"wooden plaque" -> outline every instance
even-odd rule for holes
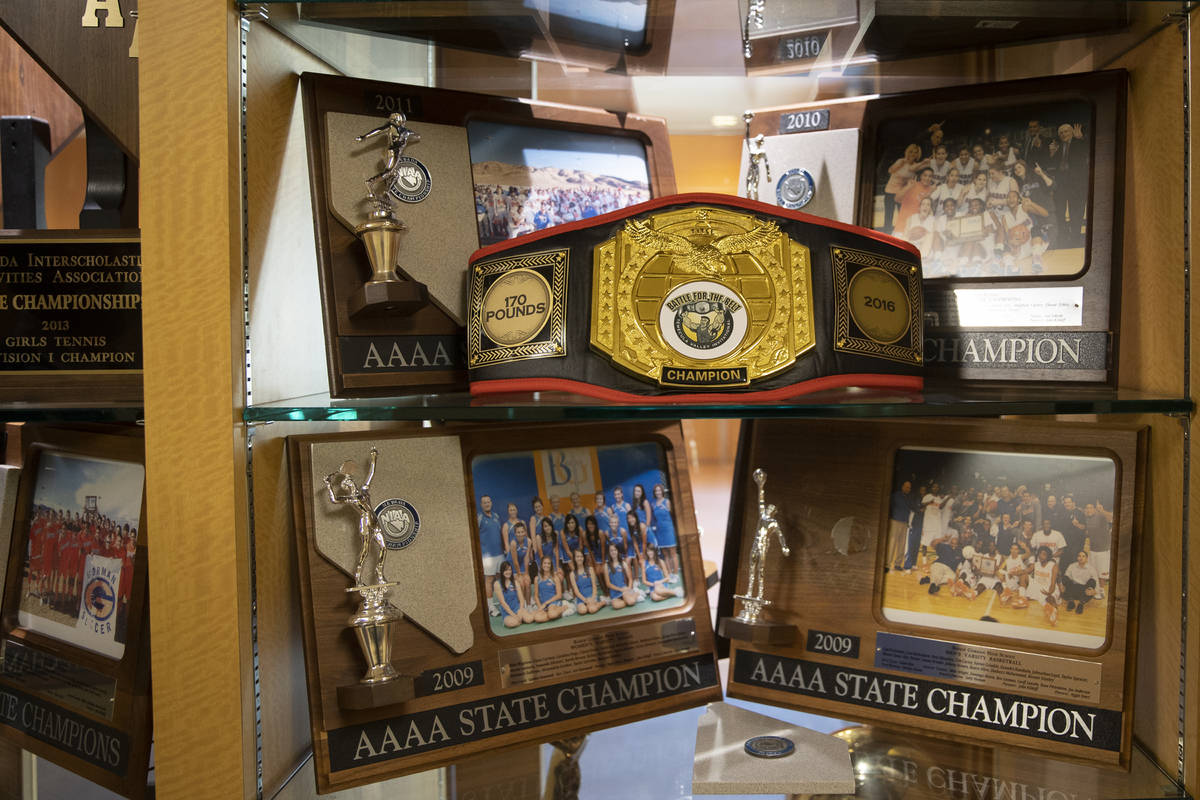
[[[846,223],[854,223],[858,186],[857,175],[862,123],[868,101],[856,99],[834,99],[823,102],[815,102],[755,110],[749,125],[749,136],[764,135],[763,147],[772,180],[765,181],[765,172],[760,172],[759,200]],[[743,146],[740,160],[738,186],[743,194],[749,165],[748,148]]]
[[[466,389],[465,349],[462,332],[466,307],[466,267],[469,256],[480,246],[558,223],[603,212],[675,192],[665,121],[657,118],[526,100],[306,73],[302,81],[331,394],[336,398]],[[399,245],[399,274],[428,288],[429,302],[414,313],[351,317],[351,298],[371,274],[365,251],[353,232],[369,215],[365,180],[382,169],[383,159],[378,137],[359,143],[354,140],[397,112],[407,116],[407,126],[422,138],[404,149],[404,156],[417,160],[429,174],[429,192],[416,202],[396,202],[395,216],[407,226]]]
[[[744,424],[735,481],[725,562],[719,616],[735,613],[759,511],[752,470],[766,470],[765,501],[773,504],[792,553],[785,559],[772,543],[766,563],[767,618],[798,627],[794,644],[784,647],[731,642],[729,695],[945,737],[1018,747],[1086,763],[1128,766],[1131,742],[1138,585],[1137,543],[1143,508],[1146,431],[1113,426],[998,422],[819,422],[756,421]]]
[[[0,341],[0,400],[65,404],[140,403],[142,398],[141,261],[140,237],[137,231],[6,231],[0,231],[0,312],[5,335]]]
[[[910,240],[922,251],[922,272],[926,287],[925,326],[927,375],[932,378],[998,381],[1053,381],[1115,385],[1120,292],[1127,72],[1116,70],[897,94],[868,101],[863,126],[856,223]],[[946,234],[945,190],[951,170],[972,175],[955,204],[956,214],[985,229],[984,239],[961,240]],[[931,202],[927,217],[919,206],[927,195]],[[946,147],[945,159],[938,162],[938,147]],[[1015,207],[1006,199],[1016,190]]]
[[[561,738],[719,699],[711,625],[681,428],[672,422],[545,426],[489,426],[292,437],[289,446],[304,621],[305,649],[318,790],[325,793],[451,763],[472,754]],[[347,469],[362,484],[371,447],[379,451],[369,496],[387,540],[386,580],[397,583],[390,600],[404,615],[390,636],[393,666],[416,689],[413,699],[364,709],[347,708],[345,689],[361,679],[367,665],[349,625],[358,601],[348,591],[359,550],[359,514],[332,502],[324,477]],[[634,509],[633,523],[599,526],[609,506],[632,499],[639,484],[647,494],[642,523]],[[646,533],[630,553],[628,530]],[[574,600],[555,602],[564,587]]]
[[[143,441],[139,429],[131,428],[119,435],[26,426],[21,429],[23,462],[4,589],[0,667],[0,736],[127,798],[146,797],[151,734]]]

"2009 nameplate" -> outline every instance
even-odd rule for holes
[[[568,721],[624,707],[715,686],[717,682],[715,663],[709,653],[692,657],[528,690],[480,701],[467,702],[332,730],[328,733],[330,769],[335,772],[488,738]]]

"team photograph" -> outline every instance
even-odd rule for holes
[[[664,452],[656,443],[558,449],[481,456],[472,461],[476,530],[479,539],[483,580],[491,629],[500,636],[538,629],[598,621],[680,606],[686,601],[677,526],[665,470]]]
[[[1076,101],[956,113],[884,121],[878,128],[875,165],[873,228],[913,243],[921,251],[924,278],[1071,276],[1084,270],[1091,163],[1091,108],[1086,102]]]
[[[1113,562],[1113,529],[1116,465],[1110,458],[907,447],[897,450],[888,510],[888,526],[883,563],[882,616],[889,621],[1003,638],[1021,639],[1086,649],[1098,649],[1108,641],[1110,566]]]
[[[520,126],[482,121],[468,123],[468,132],[479,241],[484,246],[556,225],[586,219],[647,201],[651,196],[644,145],[632,138]]]
[[[22,627],[117,660],[124,655],[144,484],[144,468],[141,464],[43,451],[36,463],[36,475],[23,566],[19,618]]]

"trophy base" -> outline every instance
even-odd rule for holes
[[[429,303],[427,286],[419,282],[407,280],[368,281],[352,293],[348,300],[347,309],[350,319],[355,320],[363,318],[412,314]]]
[[[737,617],[724,617],[719,620],[718,633],[721,637],[762,645],[784,646],[792,644],[796,640],[797,628],[793,625],[762,620],[749,622]]]
[[[415,696],[414,678],[402,675],[389,680],[368,684],[362,682],[337,687],[338,706],[347,710],[362,710],[378,708],[407,702]]]

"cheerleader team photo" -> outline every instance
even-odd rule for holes
[[[1109,591],[1116,464],[1109,458],[905,447],[896,451],[893,483],[889,501],[881,616],[891,622],[1094,650],[1108,643],[1110,622]]]
[[[479,538],[483,579],[491,630],[500,636],[538,629],[586,623],[681,606],[685,601],[675,518],[662,448],[655,442],[484,455],[473,459],[471,471],[474,488],[476,531]]]

